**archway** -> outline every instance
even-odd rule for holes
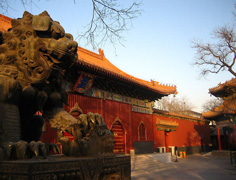
[[[115,146],[113,150],[114,153],[125,153],[125,140],[126,142],[125,136],[125,132],[124,128],[122,124],[119,120],[116,120],[113,124],[111,129],[114,133],[115,141],[116,141]]]

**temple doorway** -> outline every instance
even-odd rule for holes
[[[121,122],[119,121],[115,121],[113,124],[111,129],[114,133],[115,141],[116,141],[115,146],[113,150],[114,153],[125,153],[125,131],[123,126]]]

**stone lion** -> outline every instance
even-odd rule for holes
[[[63,109],[63,105],[67,104],[67,90],[68,82],[73,79],[73,71],[77,58],[77,42],[73,41],[72,35],[65,33],[64,29],[57,21],[53,21],[46,11],[38,15],[33,15],[25,11],[22,18],[12,20],[12,28],[6,32],[0,33],[0,160],[7,159],[23,159],[34,156],[42,156],[46,158],[50,146],[53,149],[52,145],[40,142],[40,140],[44,119],[50,123],[52,128],[56,130],[58,135],[58,141],[62,144],[63,154],[71,156],[77,156],[106,155],[111,154],[115,143],[113,133],[109,130],[100,114],[95,113],[81,114],[77,119]],[[63,132],[67,132],[74,136],[74,140],[71,143],[68,138],[64,137]],[[37,111],[41,111],[42,116],[35,115]]]
[[[5,32],[0,32],[0,124],[0,159],[11,158],[14,148],[16,152],[17,159],[27,157],[26,149],[29,148],[37,157],[40,153],[45,155],[45,144],[39,141],[40,140],[44,119],[51,123],[54,129],[67,131],[73,127],[75,128],[79,126],[80,122],[63,109],[63,105],[67,103],[67,82],[71,77],[69,71],[74,66],[77,59],[77,42],[73,41],[72,35],[65,33],[64,29],[57,21],[53,21],[46,11],[38,15],[33,15],[25,11],[22,18],[12,20],[12,28]],[[43,117],[34,114],[38,111],[42,111]],[[63,127],[59,127],[56,123],[60,121],[63,122]]]

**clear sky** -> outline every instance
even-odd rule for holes
[[[206,42],[211,42],[211,34],[216,27],[233,23],[233,16],[232,14],[236,0],[143,0],[141,9],[143,10],[142,15],[133,21],[133,28],[123,34],[125,38],[124,46],[117,44],[115,49],[109,44],[101,47],[104,51],[106,57],[115,65],[122,70],[136,77],[149,81],[153,79],[162,83],[177,85],[178,96],[187,98],[195,107],[195,111],[201,111],[202,104],[211,98],[208,93],[208,89],[216,86],[221,83],[234,77],[228,72],[222,72],[218,74],[207,75],[207,78],[199,78],[199,69],[191,65],[194,61],[195,51],[191,47],[191,41],[195,39],[200,39]],[[25,9],[35,15],[47,10],[52,18],[60,22],[67,32],[76,37],[78,33],[85,31],[84,27],[87,25],[91,17],[91,1],[87,0],[76,0],[75,5],[73,0],[35,0],[36,5],[28,6],[24,8],[21,4],[19,0],[8,0],[10,8],[4,15],[14,18],[21,17]],[[79,45],[90,50],[93,49],[82,40]],[[121,3],[129,3],[133,0],[121,0]]]

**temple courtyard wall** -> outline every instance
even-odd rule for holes
[[[164,152],[168,151],[174,153],[174,147],[177,146],[179,151],[184,151],[188,154],[200,153],[201,152],[206,152],[210,150],[210,128],[207,122],[202,119],[185,116],[177,116],[155,113],[146,113],[134,112],[132,109],[132,104],[125,103],[112,100],[93,97],[86,96],[73,93],[69,93],[69,106],[65,106],[65,109],[69,112],[72,107],[77,103],[86,115],[87,112],[99,113],[103,116],[108,128],[114,131],[118,139],[117,142],[121,146],[114,152],[119,153],[129,154],[131,150],[137,154],[141,153]],[[157,130],[157,120],[162,120],[168,122],[174,122],[178,124],[178,126],[175,131],[171,131],[167,133],[163,130]],[[55,131],[51,129],[47,122],[44,129],[41,140],[47,142],[56,142],[56,135]],[[115,125],[120,128],[116,133]]]

